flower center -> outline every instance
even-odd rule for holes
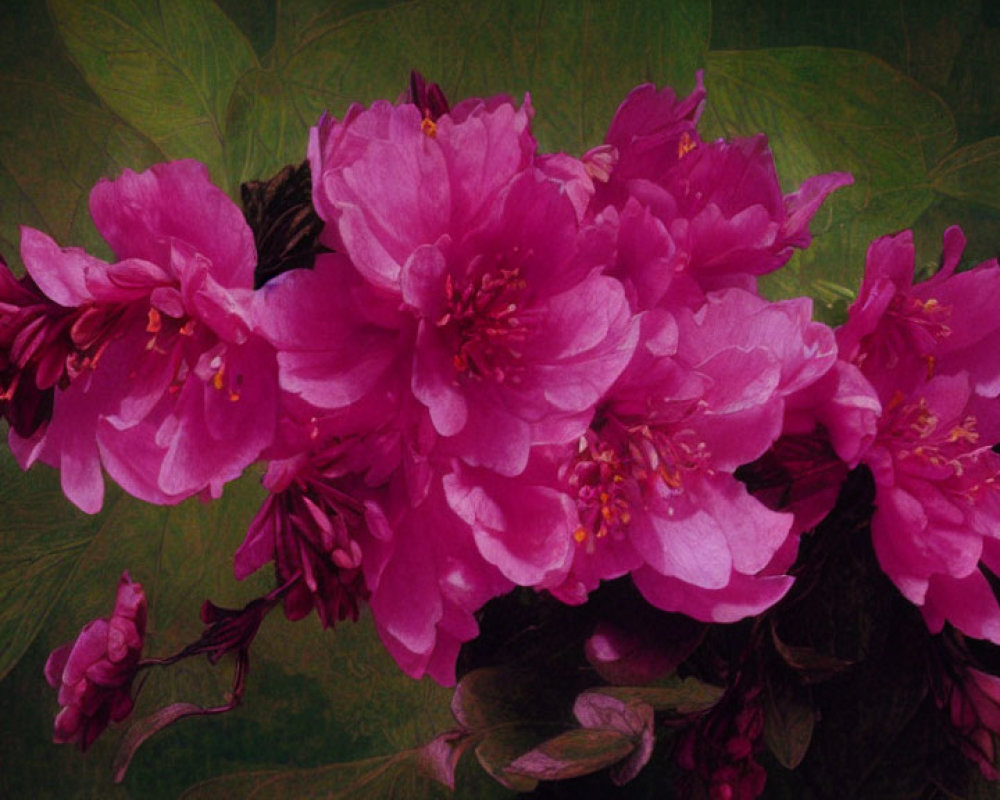
[[[689,153],[697,148],[697,143],[689,133],[685,131],[680,138],[678,142],[678,159],[681,159]]]
[[[609,424],[603,429],[604,436],[591,429],[580,439],[578,453],[574,461],[567,481],[576,498],[581,524],[573,534],[574,540],[592,553],[596,542],[609,536],[619,540],[623,538],[632,519],[632,504],[641,498],[653,495],[669,496],[681,493],[686,474],[699,470],[712,471],[707,466],[709,454],[705,445],[690,428],[677,431],[643,425],[626,428]],[[667,506],[667,514],[673,517],[673,509]]]
[[[941,429],[939,417],[930,409],[926,399],[922,397],[915,403],[905,403],[903,393],[897,390],[887,405],[886,411],[892,415],[884,435],[893,445],[899,459],[907,459],[938,468],[949,468],[955,476],[962,476],[969,461],[977,456],[980,449],[976,446],[979,439],[974,415],[968,415],[958,424],[946,430]]]
[[[575,492],[581,524],[572,535],[578,544],[585,544],[588,552],[593,552],[596,539],[603,539],[610,533],[617,539],[621,539],[631,519],[630,505],[626,490],[626,482],[630,476],[629,464],[610,443],[599,438],[594,431],[588,431],[580,440],[580,449],[568,479],[569,486]]]
[[[888,327],[882,326],[864,338],[862,351],[854,361],[862,367],[872,352],[879,352],[878,361],[890,370],[898,364],[900,357],[915,353],[926,362],[926,379],[933,377],[937,361],[931,353],[939,342],[952,334],[949,322],[952,312],[951,306],[943,305],[935,298],[930,298],[925,301],[902,292],[895,294],[886,312],[886,318],[894,323]]]
[[[454,332],[455,348],[452,363],[457,372],[475,378],[490,378],[500,384],[509,379],[515,383],[519,382],[518,368],[530,331],[523,312],[523,295],[526,284],[518,268],[510,269],[501,268],[495,273],[485,272],[460,290],[448,274],[445,284],[447,311],[436,324],[441,327],[447,326]]]

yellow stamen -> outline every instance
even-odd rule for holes
[[[697,144],[690,135],[689,133],[684,132],[681,137],[678,144],[678,159],[682,158],[692,151],[697,148]]]
[[[425,117],[421,122],[421,130],[427,137],[434,138],[436,135],[436,123],[428,117]]]

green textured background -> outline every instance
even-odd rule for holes
[[[815,245],[765,284],[773,297],[809,293],[826,321],[840,318],[861,273],[867,242],[878,235],[913,226],[920,269],[934,269],[944,226],[959,222],[969,235],[968,262],[995,256],[1000,246],[1000,7],[979,1],[709,2],[439,2],[196,0],[6,0],[0,7],[0,252],[16,266],[20,223],[44,229],[59,241],[110,257],[87,216],[87,194],[99,177],[173,158],[198,157],[234,198],[240,181],[264,177],[304,156],[307,129],[325,108],[339,116],[350,102],[398,97],[412,67],[439,83],[453,101],[467,95],[531,92],[540,147],[578,153],[599,142],[616,106],[632,86],[648,80],[690,91],[696,69],[705,68],[709,100],[702,126],[710,136],[768,132],[786,190],[818,171],[851,170],[857,183],[839,192],[815,218]],[[404,753],[450,725],[449,691],[401,676],[366,620],[323,633],[313,617],[291,626],[277,615],[267,621],[255,648],[245,707],[224,718],[185,720],[142,746],[123,786],[110,785],[110,765],[120,734],[111,730],[87,756],[50,742],[54,697],[40,675],[47,653],[112,606],[117,576],[126,567],[147,589],[151,607],[149,650],[161,655],[198,636],[201,600],[238,606],[265,588],[270,575],[236,585],[230,559],[262,494],[255,474],[232,486],[221,502],[152,509],[111,490],[103,514],[87,518],[62,499],[56,475],[40,467],[23,476],[5,452],[0,459],[0,798],[176,797],[190,788],[192,797],[423,797],[439,791],[417,775]],[[142,691],[139,715],[174,699],[218,703],[229,683],[228,670],[197,661],[154,674]],[[467,764],[460,770],[458,797],[506,796]]]

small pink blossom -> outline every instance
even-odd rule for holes
[[[5,263],[0,260],[0,411],[17,435],[28,438],[47,425],[51,417],[55,387],[67,379],[67,373],[79,360],[80,353],[72,342],[71,333],[75,316],[72,310],[60,306],[43,295],[29,275],[16,279]]]
[[[75,641],[58,648],[51,653],[45,665],[45,676],[48,683],[59,690],[58,699],[61,709],[55,720],[54,739],[58,743],[75,742],[85,751],[111,722],[120,722],[132,712],[131,686],[139,665],[146,625],[146,600],[142,586],[132,581],[126,571],[120,579],[115,607],[110,618],[94,620],[86,624]]]

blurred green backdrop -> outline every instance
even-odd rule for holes
[[[815,245],[765,285],[772,296],[811,294],[823,319],[839,320],[862,272],[866,245],[875,236],[913,226],[920,269],[935,268],[945,226],[960,223],[968,234],[967,262],[996,256],[1000,243],[1000,7],[986,0],[853,0],[832,4],[818,0],[678,0],[674,2],[367,0],[6,0],[0,7],[0,253],[17,266],[18,225],[38,226],[61,242],[110,256],[87,215],[87,192],[98,179],[166,159],[198,157],[235,199],[241,181],[269,176],[282,165],[304,159],[307,129],[324,109],[340,116],[349,103],[400,96],[412,67],[441,84],[448,97],[531,92],[540,148],[580,153],[599,142],[617,105],[631,87],[646,80],[690,91],[696,69],[705,69],[709,100],[702,126],[710,137],[768,132],[785,189],[820,171],[849,170],[857,183],[835,195],[814,220]],[[314,618],[292,625],[274,614],[256,643],[245,707],[223,718],[186,720],[142,746],[123,786],[111,786],[110,765],[120,734],[110,730],[87,756],[50,742],[55,698],[41,676],[45,657],[90,618],[108,615],[121,569],[146,586],[151,606],[149,652],[169,653],[201,632],[197,612],[204,597],[237,607],[267,588],[268,574],[237,585],[230,560],[262,495],[257,474],[249,475],[212,506],[191,501],[173,509],[147,507],[111,489],[103,513],[90,518],[68,506],[50,469],[23,475],[4,452],[0,481],[0,797],[176,797],[190,787],[194,797],[424,797],[440,791],[415,772],[404,753],[450,726],[449,690],[402,677],[366,621],[323,633]],[[139,716],[175,699],[217,704],[230,684],[228,669],[198,662],[153,674],[141,693]],[[507,796],[467,763],[460,772],[458,797]]]

